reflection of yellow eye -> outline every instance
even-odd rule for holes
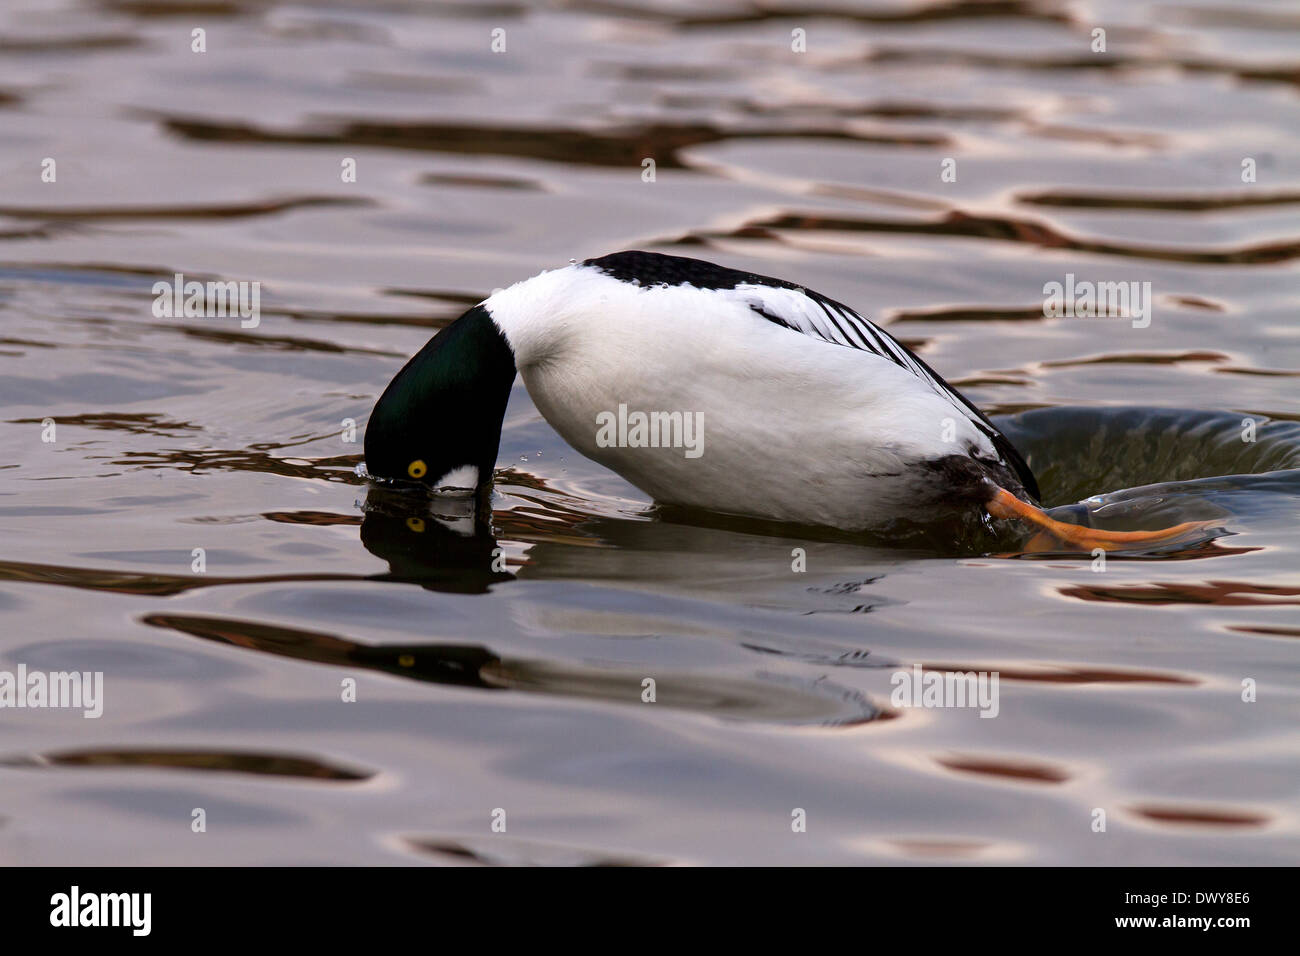
[[[408,467],[408,474],[413,478],[422,478],[427,472],[427,466],[424,461],[418,459],[411,462]]]
[[[415,517],[411,517],[407,519],[406,524],[409,529],[417,533],[422,533],[425,528],[424,522],[422,519]]]

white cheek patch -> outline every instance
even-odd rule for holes
[[[446,518],[435,516],[434,520],[442,527],[462,537],[471,538],[475,535],[477,528],[475,520],[471,517],[459,518]]]
[[[434,490],[441,494],[465,496],[473,494],[478,485],[479,471],[478,466],[466,465],[454,469],[442,476],[438,481],[431,483]]]

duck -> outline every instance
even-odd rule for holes
[[[518,374],[539,412],[568,444],[665,505],[851,532],[949,520],[965,514],[1024,523],[1070,549],[1106,551],[1171,541],[1198,526],[1194,521],[1155,531],[1107,531],[1060,522],[1042,511],[1037,480],[1022,454],[980,409],[889,332],[844,304],[799,284],[683,256],[633,250],[568,263],[497,291],[439,330],[395,375],[374,406],[364,433],[365,471],[374,479],[452,496],[484,495],[490,490],[508,398]]]

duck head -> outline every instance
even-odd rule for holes
[[[485,306],[481,303],[438,332],[395,376],[374,407],[366,427],[364,446],[366,469],[373,477],[418,484],[446,493],[473,494],[489,489],[498,451],[503,418],[517,369],[512,349]]]

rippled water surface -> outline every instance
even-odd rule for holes
[[[0,669],[103,671],[103,717],[62,710],[0,711],[0,859],[7,863],[1281,863],[1300,854],[1300,408],[1300,10],[1286,2],[937,2],[501,3],[17,0],[0,15]],[[472,302],[536,271],[624,247],[696,255],[815,287],[882,322],[1006,427],[1067,519],[1121,529],[1211,519],[1219,530],[1191,544],[1094,563],[1089,556],[920,538],[885,542],[654,510],[643,494],[565,447],[517,384],[507,416],[490,530],[358,479],[361,445],[344,440],[406,357]],[[894,706],[890,675],[913,667],[1000,672],[999,716]],[[154,317],[153,282],[186,277],[262,282],[261,320]],[[1044,318],[1044,283],[1082,280],[1151,282],[1150,326],[1119,318]]]

